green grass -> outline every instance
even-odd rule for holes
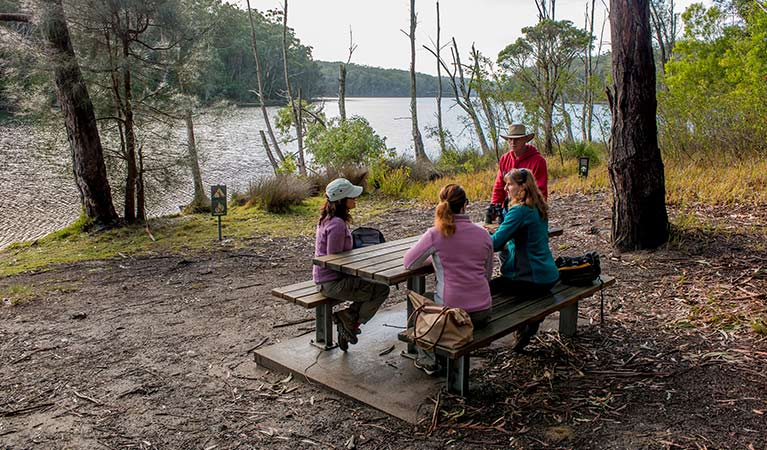
[[[0,298],[3,302],[5,304],[13,306],[24,301],[30,300],[36,297],[34,290],[30,286],[18,284],[12,284],[6,287],[0,287]]]
[[[218,246],[217,219],[209,215],[197,215],[164,217],[150,220],[150,230],[156,241],[151,239],[143,226],[129,226],[97,233],[82,233],[85,222],[80,220],[65,228],[35,241],[14,244],[0,251],[0,276],[8,276],[24,272],[47,270],[54,265],[82,261],[107,259],[122,255],[145,256],[156,254],[187,254]],[[228,215],[222,217],[222,232],[228,248],[246,248],[255,236],[288,237],[314,234],[316,223],[323,200],[319,197],[312,197],[283,214],[269,213],[254,207],[230,206]],[[358,207],[353,213],[355,223],[363,223],[393,207],[394,200],[378,196],[365,195],[360,199]]]

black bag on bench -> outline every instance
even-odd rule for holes
[[[597,252],[589,252],[584,255],[575,257],[559,257],[554,261],[559,270],[560,279],[563,283],[576,286],[587,286],[597,279],[601,273],[600,260]]]
[[[385,239],[382,233],[378,229],[366,227],[359,227],[352,231],[353,249],[379,244],[385,242]]]

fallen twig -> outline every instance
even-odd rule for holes
[[[79,393],[78,392],[73,390],[74,395],[80,398],[91,402],[97,405],[102,405],[102,403],[95,399],[84,395]]]
[[[59,348],[59,346],[55,346],[53,347],[48,347],[36,349],[12,362],[11,364],[15,364],[25,360],[32,356],[33,354],[45,351],[54,350]]]
[[[287,322],[279,324],[276,324],[272,326],[273,329],[290,326],[304,323],[309,322],[315,320],[315,318],[311,317],[312,318],[307,318],[294,321]]]
[[[9,417],[23,414],[35,411],[39,409],[45,408],[49,407],[54,406],[54,403],[44,403],[35,405],[15,410],[7,411],[0,411],[0,417]]]
[[[245,354],[248,354],[254,351],[260,347],[267,342],[269,338],[267,337],[266,337],[256,345],[245,352]]]
[[[426,434],[429,436],[436,430],[438,423],[439,414],[439,410],[441,402],[441,391],[438,393],[433,412],[430,426]]]

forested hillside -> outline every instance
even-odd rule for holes
[[[409,91],[410,85],[409,72],[405,70],[380,68],[354,64],[347,64],[346,95],[353,97],[406,97],[410,95]],[[338,96],[339,62],[329,62],[317,61],[322,77],[318,82],[317,91],[322,96]],[[436,76],[419,73],[416,76],[417,94],[421,97],[433,97],[437,95],[438,86]],[[443,76],[443,95],[448,96],[452,95],[450,91],[449,82]]]

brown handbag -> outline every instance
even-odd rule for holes
[[[408,294],[409,301],[413,304],[414,310],[408,320],[408,327],[407,334],[418,346],[426,350],[433,350],[437,345],[450,349],[457,349],[473,340],[473,325],[469,314],[461,308],[454,308],[438,305],[426,297],[410,290]]]

